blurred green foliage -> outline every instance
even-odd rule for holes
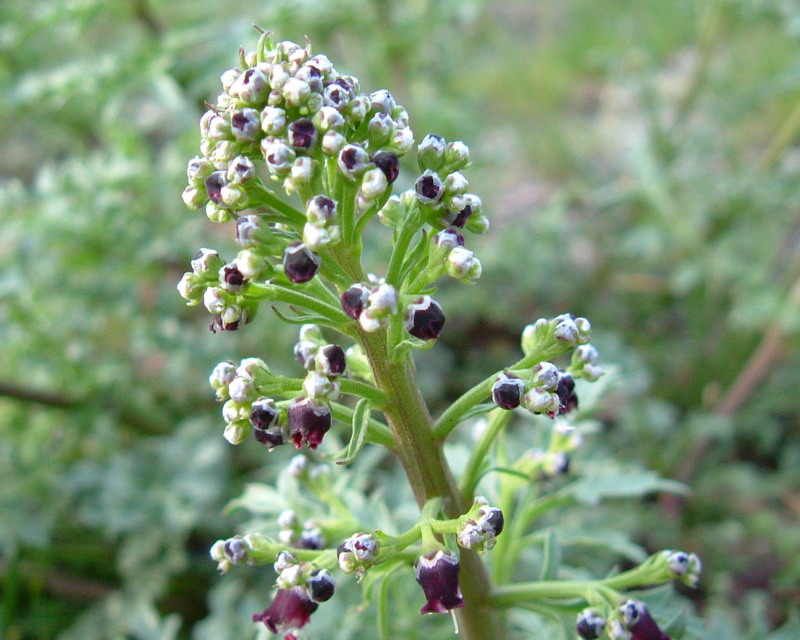
[[[388,87],[408,109],[418,138],[430,131],[468,142],[475,163],[470,178],[494,224],[475,247],[485,273],[476,288],[442,287],[449,328],[434,352],[420,357],[420,381],[435,410],[486,374],[516,359],[519,331],[533,318],[569,311],[591,318],[602,358],[616,368],[603,394],[586,402],[583,415],[601,425],[576,467],[590,479],[607,470],[650,468],[692,486],[691,496],[607,501],[601,508],[573,507],[557,523],[563,541],[601,537],[612,551],[598,557],[586,541],[565,546],[565,563],[602,570],[664,547],[699,552],[708,567],[697,600],[706,623],[692,622],[695,637],[788,638],[797,633],[800,474],[797,331],[800,321],[800,153],[795,145],[800,131],[800,7],[784,0],[483,2],[479,0],[286,0],[205,4],[138,0],[8,0],[0,4],[0,206],[3,212],[0,266],[0,633],[6,638],[241,638],[253,635],[249,614],[266,606],[270,575],[216,577],[206,549],[247,522],[236,510],[220,518],[224,505],[250,482],[275,479],[279,462],[265,469],[261,450],[228,447],[205,376],[219,360],[258,354],[276,369],[290,369],[294,331],[266,314],[239,333],[211,335],[206,314],[184,307],[174,287],[197,246],[231,247],[231,240],[180,202],[185,166],[198,144],[197,120],[239,47],[254,42],[253,22],[273,30],[280,39],[312,38],[315,47],[371,88]],[[336,622],[341,637],[360,637],[354,611],[322,607],[316,626]],[[543,631],[541,618],[521,612],[511,620],[522,635]],[[364,459],[361,472],[397,473],[385,460]],[[376,233],[373,256],[376,270],[387,238]],[[386,499],[402,512],[404,495]]]

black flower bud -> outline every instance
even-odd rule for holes
[[[417,559],[415,566],[415,576],[417,581],[423,589],[427,602],[420,610],[420,614],[433,613],[446,613],[455,608],[463,607],[464,603],[459,584],[459,577],[460,567],[458,557],[449,550],[438,549],[432,553],[421,556]]]
[[[254,428],[265,430],[275,425],[280,417],[280,410],[271,398],[262,397],[252,403],[250,417],[250,421]]]
[[[319,372],[329,377],[337,377],[344,373],[346,366],[346,356],[344,350],[340,346],[333,344],[320,347],[317,351],[315,358],[316,367]]]
[[[303,243],[298,242],[292,244],[284,250],[283,259],[284,273],[291,282],[298,283],[306,282],[312,279],[318,271],[321,264],[321,259],[319,255],[309,250]]]
[[[340,172],[348,178],[353,179],[363,174],[366,170],[369,160],[369,156],[363,148],[357,145],[352,144],[348,144],[340,151],[337,164]]]
[[[247,283],[247,280],[242,273],[233,262],[223,266],[219,271],[220,286],[230,293],[239,293]]]
[[[312,147],[316,140],[316,130],[312,121],[308,119],[300,119],[293,122],[289,125],[287,135],[290,145],[297,149],[308,149]]]
[[[227,185],[226,172],[222,171],[215,171],[206,178],[204,182],[207,194],[210,200],[217,204],[222,204],[222,188]]]
[[[322,441],[325,433],[330,429],[332,422],[331,410],[325,405],[314,401],[308,398],[299,397],[292,401],[287,410],[287,414],[291,437],[297,449],[301,448],[304,444],[308,444],[311,449],[316,449]]]
[[[397,178],[399,174],[399,161],[398,157],[395,153],[382,151],[372,155],[371,160],[383,173],[385,176],[388,184],[392,184]]]
[[[409,334],[422,340],[430,340],[438,338],[445,323],[445,316],[439,303],[429,296],[424,295],[408,306],[404,320],[404,327]]]
[[[501,408],[508,410],[512,410],[520,406],[523,397],[525,393],[525,384],[523,380],[518,377],[511,374],[500,373],[497,378],[492,388],[492,394],[494,402]]]
[[[565,372],[560,372],[556,393],[558,396],[560,404],[559,414],[564,414],[578,407],[578,398],[575,392],[575,382],[571,375]]]
[[[361,284],[354,284],[342,294],[340,299],[342,308],[347,315],[357,321],[367,302],[372,289]]]
[[[430,170],[437,171],[443,167],[446,144],[443,137],[429,133],[418,146],[417,151],[417,159],[421,171]]]
[[[246,108],[239,111],[235,111],[231,116],[231,130],[235,138],[242,141],[254,141],[261,135],[261,122],[260,113],[254,109]]]
[[[333,596],[335,588],[335,581],[332,575],[325,569],[317,569],[312,572],[307,581],[307,588],[312,599],[316,602],[323,602],[328,600]]]
[[[606,624],[606,619],[593,610],[589,609],[585,609],[578,614],[576,625],[576,630],[579,636],[586,640],[594,640],[600,637],[604,632]]]
[[[422,204],[435,204],[440,201],[444,193],[444,186],[439,176],[434,172],[428,169],[417,179],[415,186],[417,198]]]

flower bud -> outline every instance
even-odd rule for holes
[[[393,315],[397,313],[398,307],[397,293],[395,288],[391,285],[384,283],[371,290],[367,300],[367,309],[371,316],[375,318],[383,318],[389,315]]]
[[[451,250],[447,257],[446,264],[446,271],[451,277],[460,279],[467,278],[471,272],[475,263],[474,253],[462,246],[457,246]]]
[[[283,255],[283,261],[284,273],[290,281],[296,284],[306,282],[312,279],[318,271],[321,264],[321,259],[319,255],[313,252],[300,242],[296,242],[287,247]]]
[[[330,377],[337,377],[341,375],[345,372],[347,362],[344,350],[340,346],[333,344],[320,347],[317,351],[315,358],[315,362],[317,370],[324,375]]]
[[[239,294],[247,283],[246,279],[233,262],[230,262],[219,269],[219,276],[220,286],[230,293]]]
[[[291,552],[284,550],[278,553],[276,560],[273,566],[274,570],[277,574],[281,574],[286,569],[292,566],[298,565],[298,560]],[[289,528],[281,525],[280,524],[281,517],[288,513],[289,513],[296,517],[295,511],[283,511],[279,517],[279,525],[282,528]]]
[[[303,383],[303,392],[306,397],[316,400],[324,400],[335,399],[339,394],[339,385],[328,378],[328,377],[317,371],[309,371]]]
[[[322,142],[322,149],[324,153],[330,156],[337,156],[347,143],[346,138],[340,133],[336,131],[329,131],[324,134]]]
[[[307,340],[299,340],[294,347],[294,354],[296,358],[304,368],[309,369],[314,367],[316,352],[319,346],[317,343]]]
[[[466,225],[466,229],[472,233],[479,234],[484,234],[490,229],[490,221],[485,215],[471,215],[468,219]]]
[[[393,195],[388,199],[386,203],[378,213],[379,220],[386,226],[394,228],[399,227],[403,220],[406,210],[401,201],[399,196]]]
[[[344,110],[347,106],[351,98],[351,91],[349,86],[344,86],[336,80],[334,82],[325,87],[323,91],[324,105],[334,108],[340,111]]]
[[[376,113],[370,120],[368,124],[368,128],[369,144],[370,148],[380,148],[393,132],[395,128],[395,124],[390,115],[382,113]]]
[[[440,201],[444,193],[444,186],[441,180],[437,174],[429,169],[426,169],[424,173],[418,178],[415,184],[416,196],[419,201],[424,204],[435,204]]]
[[[208,121],[208,137],[215,141],[226,140],[230,139],[231,135],[231,130],[230,123],[226,117],[218,114],[213,114]]]
[[[576,630],[579,636],[585,640],[594,640],[600,637],[604,632],[606,624],[606,619],[594,610],[590,609],[585,609],[578,614],[576,622]]]
[[[228,397],[228,387],[231,382],[236,376],[236,368],[233,362],[227,361],[216,365],[209,377],[210,386],[216,391],[217,400],[223,400]]]
[[[201,185],[205,179],[213,170],[213,166],[208,159],[195,156],[189,162],[187,168],[187,178],[191,185],[196,186]]]
[[[492,388],[492,396],[494,401],[501,409],[512,410],[519,406],[525,393],[525,384],[520,378],[512,374],[503,373],[499,374]]]
[[[418,146],[417,151],[417,159],[420,170],[423,171],[429,170],[436,171],[440,170],[444,164],[445,148],[445,140],[440,136],[428,133]]]
[[[571,375],[561,371],[559,375],[559,380],[556,391],[559,398],[560,406],[559,413],[563,414],[578,408],[578,398],[575,392],[575,383]]]
[[[335,221],[337,217],[337,205],[336,201],[324,195],[318,195],[309,200],[306,205],[306,217],[309,223],[319,226],[325,226]]]
[[[301,533],[297,546],[302,549],[318,550],[325,547],[325,540],[321,530],[317,527],[306,527]]]
[[[211,201],[218,205],[222,203],[222,189],[227,183],[226,174],[222,171],[215,171],[208,176],[205,180],[204,183],[207,195]]]
[[[237,422],[228,423],[225,428],[223,434],[224,438],[231,444],[236,445],[240,444],[249,436],[250,426],[246,421],[235,421]]]
[[[287,468],[288,473],[293,477],[300,479],[302,479],[307,475],[308,465],[308,460],[303,454],[299,454],[292,457]]]
[[[234,81],[229,90],[230,94],[247,104],[255,104],[263,102],[266,99],[270,89],[265,75],[258,68],[249,68],[240,76]]]
[[[180,295],[191,304],[199,302],[203,297],[208,284],[203,278],[194,273],[186,272],[176,286]]]
[[[369,161],[369,157],[366,151],[360,146],[353,144],[348,144],[340,151],[337,163],[340,172],[348,179],[354,180],[365,172]]]
[[[408,305],[404,319],[404,328],[409,334],[422,340],[430,340],[438,338],[445,323],[445,317],[439,302],[427,295],[423,295],[414,302]]]
[[[335,588],[335,580],[331,574],[325,569],[316,569],[310,575],[307,582],[307,588],[312,600],[316,602],[324,602],[328,600],[333,596]]]
[[[350,574],[355,572],[359,578],[363,577],[364,570],[373,564],[377,558],[379,550],[379,540],[371,534],[365,533],[356,533],[351,536],[340,545],[337,550],[337,556],[340,567],[344,573]]]
[[[467,192],[469,185],[467,180],[463,174],[457,171],[450,174],[445,178],[444,183],[445,193],[447,197],[455,195],[461,195]],[[455,225],[457,226],[464,226],[463,225]]]
[[[523,398],[523,403],[526,409],[535,414],[545,414],[553,416],[558,413],[560,406],[559,396],[540,387],[534,387],[527,392]]]
[[[341,239],[338,225],[331,225],[326,227],[322,227],[309,223],[305,223],[303,230],[303,242],[310,251],[316,251],[328,245],[336,244]]]
[[[238,78],[242,72],[238,69],[228,69],[221,75],[220,79],[224,91],[228,92],[233,84]]]
[[[295,152],[281,140],[276,140],[265,145],[266,139],[262,143],[262,147],[265,159],[268,169],[273,175],[284,176],[289,172],[296,157]]]
[[[224,542],[223,548],[226,557],[230,563],[235,565],[244,562],[248,557],[251,548],[248,542],[240,536],[234,536]]]
[[[346,122],[344,118],[339,111],[332,107],[328,106],[323,106],[314,116],[314,123],[317,128],[324,133],[332,131],[337,131],[341,129],[345,126]]]
[[[322,441],[324,434],[331,428],[332,418],[330,409],[325,405],[308,398],[299,397],[292,400],[287,409],[287,414],[291,437],[298,449],[307,444],[314,451]]]
[[[370,94],[370,101],[373,109],[378,112],[383,114],[392,115],[393,112],[397,105],[393,97],[387,89],[381,89]]]
[[[376,199],[383,195],[388,187],[388,183],[385,175],[380,169],[377,168],[366,171],[363,176],[359,194],[368,202]]]
[[[303,575],[303,570],[302,566],[298,564],[288,566],[281,571],[276,581],[276,586],[280,589],[290,589],[298,586],[301,584]]]
[[[441,231],[434,236],[435,245],[439,248],[452,250],[458,247],[464,247],[464,237],[455,230],[456,229],[448,228]]]
[[[320,606],[309,598],[306,588],[297,586],[289,589],[279,589],[270,607],[262,612],[253,615],[253,622],[262,622],[275,635],[291,629],[299,629],[309,622],[311,614]]]
[[[280,414],[280,410],[272,398],[261,397],[252,404],[249,420],[253,427],[261,430],[265,430],[277,424]]]
[[[294,148],[300,150],[308,150],[312,148],[316,140],[317,136],[316,129],[312,121],[304,118],[296,120],[289,125],[287,133],[289,144]]]
[[[353,123],[359,123],[364,120],[371,107],[368,96],[362,95],[358,95],[349,102],[345,111],[350,117]]]
[[[218,287],[208,287],[203,296],[204,305],[211,314],[221,314],[229,304],[229,297],[224,290]]]
[[[384,174],[386,181],[389,185],[393,184],[396,180],[399,174],[399,162],[398,157],[394,152],[381,151],[371,155],[371,162],[375,164],[378,169]]]
[[[287,107],[297,107],[306,103],[312,92],[308,83],[302,79],[295,77],[289,78],[283,86],[281,90],[282,95],[286,103]]]
[[[284,132],[286,128],[286,114],[284,109],[272,106],[266,106],[262,111],[260,116],[261,120],[261,128],[264,133],[269,136],[281,136]]]
[[[420,614],[433,613],[446,613],[455,608],[463,607],[464,603],[459,584],[459,576],[460,568],[458,557],[450,551],[445,549],[439,549],[433,552],[420,556],[415,563],[415,576],[417,581],[423,589],[427,602],[420,610]]]
[[[456,171],[465,167],[470,163],[470,154],[467,145],[460,141],[455,141],[447,144],[444,156],[444,163],[446,168],[449,172]]]
[[[231,116],[231,131],[236,139],[242,141],[253,141],[259,138],[261,133],[261,121],[259,111],[249,108],[245,108],[239,111],[234,111]]]
[[[187,207],[194,210],[201,208],[208,200],[207,194],[204,188],[199,188],[192,186],[187,186],[182,193],[182,200]]]
[[[343,311],[350,317],[357,320],[364,309],[367,303],[371,291],[370,287],[358,283],[353,285],[341,295],[340,301]]]
[[[532,371],[532,382],[533,386],[541,387],[548,391],[556,391],[560,378],[560,374],[558,368],[550,362],[543,362],[536,365]]]
[[[245,156],[237,156],[229,163],[226,176],[229,183],[237,184],[242,184],[252,179],[256,175],[254,163]]]

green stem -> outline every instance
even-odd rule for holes
[[[304,225],[306,221],[306,215],[283,201],[273,192],[261,184],[257,184],[257,195],[254,196],[252,204],[258,204],[272,209],[284,215],[296,225]]]
[[[336,329],[341,325],[345,326],[350,324],[350,318],[340,309],[319,300],[315,297],[297,290],[277,284],[256,284],[251,282],[247,291],[247,297],[255,299],[269,299],[297,306],[327,318]]]
[[[394,441],[391,432],[388,427],[377,420],[373,418],[369,418],[366,437],[366,441],[371,443],[385,446],[390,449],[394,449]],[[333,402],[330,405],[333,416],[335,420],[348,424],[352,423],[354,410],[349,407]]]
[[[489,413],[487,425],[471,455],[461,479],[460,487],[465,502],[469,503],[473,500],[475,489],[480,479],[484,460],[497,435],[510,421],[513,412],[498,408]]]
[[[399,288],[400,283],[399,280],[411,240],[419,228],[419,222],[416,210],[407,211],[397,238],[395,242],[387,271],[386,279],[387,283]]]
[[[379,410],[386,403],[387,399],[386,394],[379,389],[367,383],[351,379],[340,379],[338,381],[342,393],[363,397],[370,401],[373,407]]]

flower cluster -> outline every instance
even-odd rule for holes
[[[489,506],[485,498],[477,496],[474,501],[474,507],[462,525],[457,533],[457,541],[460,546],[482,554],[494,547],[496,543],[496,537],[502,533],[504,526],[504,516],[500,509]]]
[[[340,567],[344,573],[349,574],[354,573],[359,581],[363,578],[366,570],[374,564],[377,559],[380,546],[380,542],[376,536],[366,533],[357,533],[345,540],[337,549],[337,556]]]
[[[315,568],[311,563],[299,562],[291,553],[281,552],[276,560],[274,568],[278,576],[276,583],[277,592],[270,606],[262,612],[253,615],[253,621],[262,623],[273,633],[282,633],[292,630],[299,630],[308,623],[311,615],[318,607],[319,603],[327,601],[333,596],[335,588],[335,579],[325,568]]]
[[[612,640],[670,640],[670,637],[661,630],[644,603],[634,600],[627,600],[621,607],[607,618],[595,609],[585,609],[578,614],[576,628],[578,635],[585,640],[594,640],[602,636],[605,631]]]

